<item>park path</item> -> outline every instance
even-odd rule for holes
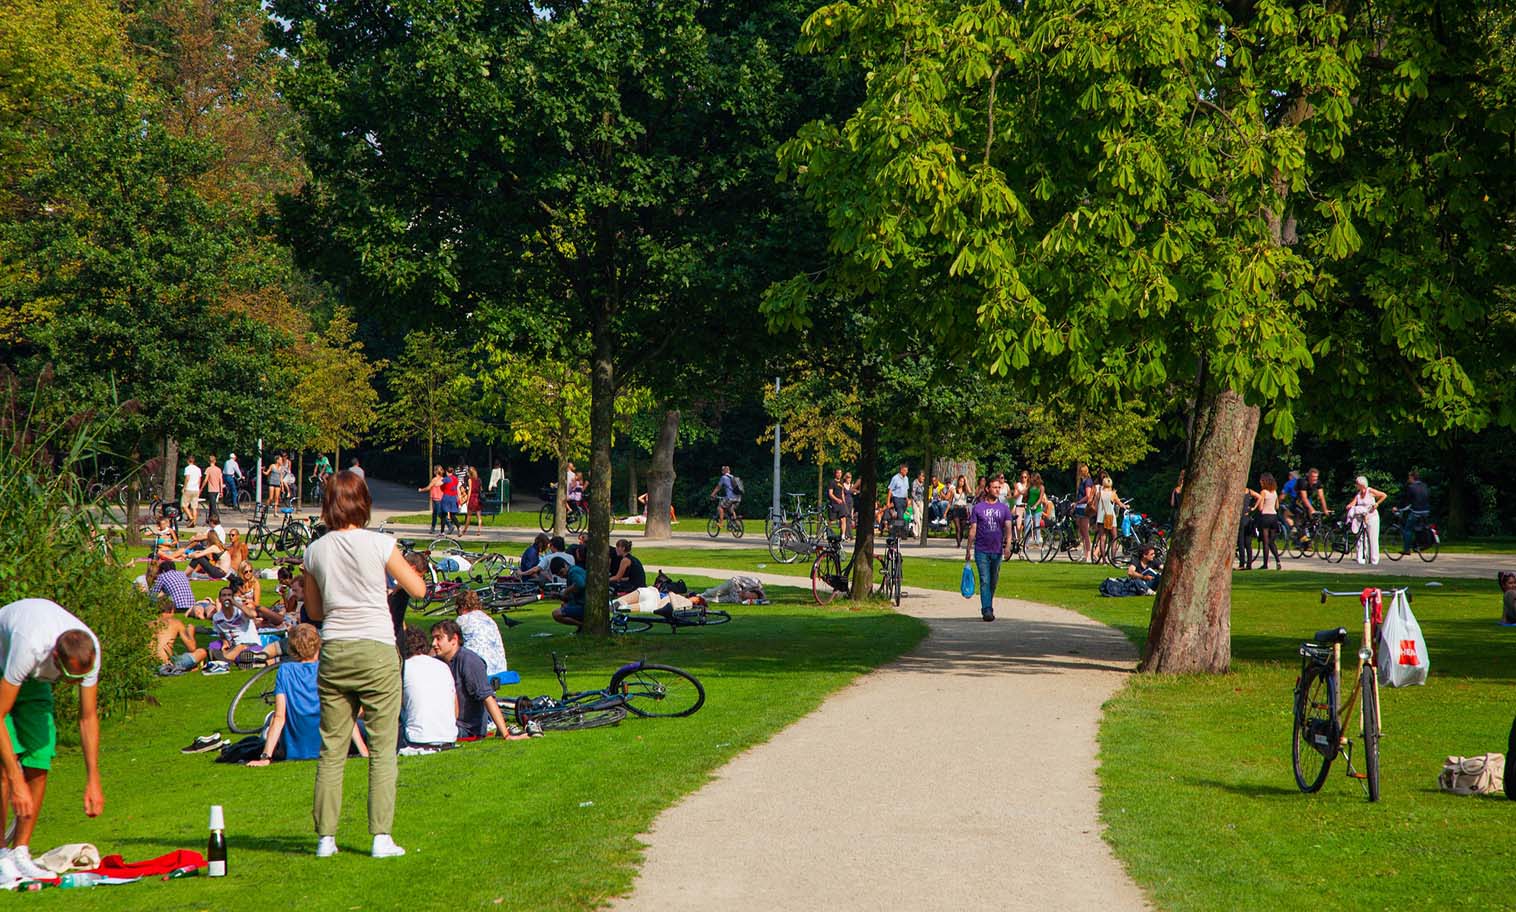
[[[997,599],[995,624],[980,621],[977,604],[950,593],[907,589],[900,610],[927,621],[931,633],[916,650],[834,694],[819,709],[719,769],[711,782],[659,816],[647,836],[647,859],[630,895],[613,903],[616,910],[844,910],[919,909],[1135,910],[1147,902],[1102,841],[1098,813],[1096,737],[1102,706],[1135,667],[1135,650],[1119,632],[1066,610],[1019,600]],[[757,574],[768,585],[796,585],[795,578]],[[725,571],[669,567],[668,572],[721,576]]]

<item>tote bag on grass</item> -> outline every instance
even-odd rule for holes
[[[962,596],[967,599],[973,597],[975,593],[975,575],[972,563],[965,560],[962,573],[960,589]]]

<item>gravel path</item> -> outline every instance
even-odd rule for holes
[[[1136,651],[1120,633],[1066,610],[1000,598],[992,625],[979,620],[977,604],[953,594],[908,589],[900,610],[928,621],[932,633],[915,651],[835,694],[811,714],[717,771],[713,781],[658,817],[646,838],[649,851],[633,893],[613,906],[623,910],[771,910],[1144,909],[1147,903],[1099,836],[1096,733],[1103,705],[1134,667]],[[720,576],[724,571],[671,567],[669,572]],[[796,579],[758,574],[767,584],[796,585]]]

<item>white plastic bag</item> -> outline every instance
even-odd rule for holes
[[[1405,592],[1397,592],[1390,606],[1381,629],[1378,657],[1378,673],[1381,686],[1398,687],[1425,684],[1430,664],[1425,641],[1418,623],[1412,613]]]

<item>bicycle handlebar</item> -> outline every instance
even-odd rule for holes
[[[1320,594],[1321,603],[1325,603],[1328,597],[1362,597],[1362,591],[1332,591],[1323,587]],[[1412,597],[1410,587],[1394,587],[1387,589],[1381,589],[1380,592],[1387,592],[1391,594],[1406,594],[1408,598]]]

